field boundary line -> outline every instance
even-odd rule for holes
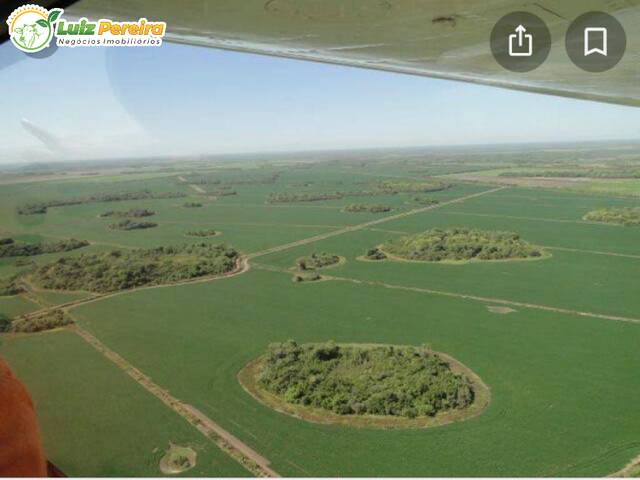
[[[153,381],[146,375],[104,344],[96,337],[86,330],[80,327],[76,323],[69,328],[110,361],[127,374],[141,386],[188,422],[210,440],[217,439],[217,446],[248,470],[255,475],[263,477],[278,477],[281,476],[269,467],[270,461],[258,453],[193,406],[183,402],[172,395]]]
[[[493,193],[509,187],[498,187],[491,189],[460,197],[444,202],[403,212],[367,222],[349,226],[312,237],[285,244],[249,254],[247,258],[251,259],[270,254],[290,249],[295,247],[312,243],[355,231],[366,229],[372,226],[403,218],[436,209],[444,206],[463,202],[469,199]]]
[[[503,218],[519,220],[525,220],[556,223],[566,223],[588,225],[598,225],[608,227],[621,227],[624,225],[614,224],[609,224],[602,222],[594,222],[582,220],[555,219],[539,217],[531,217],[515,216],[500,214],[471,213],[469,212],[456,212],[448,211],[445,213],[453,215],[470,216],[486,217]]]
[[[640,255],[629,254],[625,254],[613,252],[598,251],[590,250],[579,249],[566,247],[561,247],[547,246],[541,245],[542,248],[546,248],[551,250],[555,250],[572,252],[589,254],[598,255],[620,257],[627,258],[640,259]]]
[[[601,314],[545,305],[522,302],[504,299],[452,292],[426,288],[392,284],[379,281],[363,280],[347,277],[320,274],[328,280],[333,280],[344,281],[356,284],[385,287],[385,288],[409,291],[434,295],[471,300],[483,303],[491,303],[547,311],[564,314],[581,316],[606,320],[640,324],[640,318]],[[254,263],[252,267],[262,270],[281,273],[285,273],[291,275],[292,271],[268,265]]]

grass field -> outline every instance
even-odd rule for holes
[[[173,175],[115,175],[0,186],[0,234],[86,239],[93,245],[64,255],[108,249],[193,243],[184,233],[191,229],[211,228],[223,233],[202,242],[227,242],[249,257],[249,271],[230,278],[166,288],[138,290],[69,308],[77,324],[177,398],[193,406],[266,459],[277,474],[288,476],[603,476],[619,470],[640,453],[640,384],[636,370],[640,359],[640,303],[636,283],[640,266],[640,228],[595,224],[581,219],[590,209],[612,206],[637,206],[636,200],[552,189],[492,186],[481,183],[456,183],[447,190],[423,194],[442,203],[418,213],[408,194],[271,205],[264,202],[271,192],[326,192],[367,190],[375,181],[474,171],[479,165],[354,164],[336,162],[230,168],[186,169]],[[275,412],[252,398],[237,381],[236,374],[271,343],[290,339],[303,342],[426,344],[457,359],[479,375],[491,390],[491,404],[480,416],[434,429],[381,430],[312,424]],[[49,458],[69,475],[159,475],[158,462],[170,442],[197,449],[198,465],[184,474],[234,476],[250,473],[75,333],[68,329],[28,336],[1,336],[0,350],[34,395]],[[459,227],[515,231],[530,243],[547,248],[552,257],[534,261],[481,262],[458,265],[356,260],[368,249],[404,234],[435,228]],[[20,216],[14,212],[17,204],[105,192],[142,191],[187,193],[187,198],[99,203],[50,208],[46,215]],[[345,258],[347,262],[322,272],[329,280],[294,284],[290,270],[297,258],[322,250]],[[107,230],[108,219],[97,218],[105,209],[154,209],[156,229],[126,232]],[[213,175],[238,194],[220,197],[201,193],[179,179],[179,175]],[[0,311],[15,316],[41,307],[23,297],[0,297]],[[385,204],[394,209],[387,213],[344,213],[341,208],[350,203]],[[34,291],[45,306],[81,299],[83,294]],[[0,276],[9,276],[24,269],[6,258],[0,265]],[[185,201],[199,201],[203,208],[183,208]],[[247,183],[279,174],[273,183]],[[38,263],[50,261],[56,254],[31,258]],[[201,189],[214,191],[219,185],[200,184]],[[513,311],[502,314],[495,306],[509,306]],[[389,217],[389,221],[361,225]]]

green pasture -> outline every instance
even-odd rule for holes
[[[640,319],[637,281],[640,270],[640,229],[585,222],[582,218],[589,210],[611,206],[636,206],[634,199],[557,190],[513,187],[252,259],[248,273],[211,282],[130,292],[71,309],[78,323],[176,397],[193,405],[271,461],[273,470],[288,476],[603,476],[618,470],[640,453],[639,324],[595,317],[618,316]],[[37,265],[65,256],[110,249],[222,241],[245,253],[253,253],[418,208],[407,194],[270,205],[265,202],[271,192],[327,192],[367,190],[375,181],[414,178],[490,168],[490,160],[442,166],[415,161],[366,165],[339,163],[253,166],[248,168],[190,166],[174,174],[114,175],[0,186],[0,236],[20,236],[25,240],[72,238],[91,240],[92,246],[68,253],[30,257]],[[237,372],[271,343],[291,339],[301,342],[424,344],[455,357],[477,373],[491,389],[491,405],[480,417],[432,429],[384,431],[312,424],[276,412],[255,401],[236,381]],[[68,475],[159,475],[158,462],[169,442],[192,446],[198,451],[198,466],[186,475],[239,476],[249,473],[70,330],[16,337],[0,336],[0,351],[33,393],[49,457]],[[357,261],[368,249],[401,235],[434,228],[463,227],[517,232],[527,241],[547,248],[552,256],[541,260],[458,264]],[[187,198],[100,203],[50,208],[46,215],[17,216],[15,206],[27,202],[144,189],[156,192],[182,191]],[[347,262],[325,271],[339,280],[294,284],[291,273],[266,269],[290,269],[299,257],[322,251],[343,256]],[[125,232],[107,229],[114,219],[98,218],[103,211],[145,208],[156,211],[157,228]],[[211,200],[177,178],[184,174],[216,177],[239,194]],[[481,184],[459,183],[447,190],[420,195],[444,202],[494,188]],[[0,297],[0,311],[12,316],[42,308],[20,296]],[[384,214],[341,212],[350,203],[386,204],[394,210]],[[55,305],[84,297],[81,293],[35,292],[43,303]],[[464,295],[529,304],[504,315],[487,309],[501,303],[468,299]],[[203,240],[184,236],[188,230],[212,228],[223,235]],[[25,270],[11,259],[1,259],[0,277]],[[269,177],[279,171],[276,183],[241,184],[246,181]],[[537,305],[575,312],[566,314],[532,307]],[[186,201],[202,202],[203,208],[183,208]],[[198,185],[211,192],[221,185]]]

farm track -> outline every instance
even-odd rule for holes
[[[367,222],[346,227],[305,239],[274,247],[257,252],[248,255],[249,260],[255,258],[273,253],[279,252],[300,246],[316,242],[344,234],[361,230],[377,225],[443,207],[444,206],[463,202],[469,199],[496,192],[502,190],[507,187],[496,188],[461,197],[434,205],[424,207],[403,212]]]
[[[504,218],[517,220],[538,221],[542,222],[575,224],[590,225],[597,225],[609,227],[623,227],[623,225],[615,224],[609,224],[601,222],[596,222],[581,220],[555,219],[540,217],[512,216],[511,215],[495,214],[472,213],[466,212],[445,212],[449,215],[472,216],[481,217]]]
[[[528,303],[490,297],[485,297],[474,295],[417,287],[393,284],[377,281],[370,281],[332,275],[321,274],[325,279],[332,280],[343,281],[361,285],[380,286],[391,289],[410,291],[420,293],[457,298],[476,301],[484,303],[489,303],[548,311],[553,312],[594,318],[611,321],[617,321],[640,324],[640,318],[609,315],[550,306],[546,305]],[[263,264],[257,264],[253,263],[253,268],[269,271],[288,274],[293,274],[291,270],[284,269]]]
[[[107,347],[91,333],[75,324],[68,328],[78,335],[106,358],[126,373],[135,381],[201,432],[207,439],[216,440],[217,445],[257,477],[279,477],[278,473],[269,467],[270,462],[197,409],[191,405],[185,403],[173,396],[166,390],[161,387],[115,352]]]

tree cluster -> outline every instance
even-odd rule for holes
[[[416,203],[423,206],[429,206],[439,204],[439,200],[429,198],[425,197],[417,196],[412,199],[414,203]]]
[[[134,221],[129,219],[126,219],[119,222],[109,225],[109,228],[113,230],[119,230],[128,231],[132,230],[145,229],[157,227],[158,224],[153,222],[138,221]]]
[[[62,310],[56,309],[42,315],[19,318],[11,321],[6,331],[13,332],[30,333],[54,329],[73,323],[73,322]]]
[[[184,235],[195,237],[212,237],[217,235],[219,233],[215,230],[211,229],[204,229],[200,230],[195,230],[187,231]]]
[[[126,211],[119,211],[109,210],[101,214],[100,217],[130,218],[137,218],[153,216],[157,212],[147,209],[130,209]]]
[[[324,409],[339,415],[382,415],[408,417],[431,416],[444,411],[468,407],[474,401],[474,392],[472,384],[465,376],[454,373],[447,362],[425,347],[397,346],[362,346],[340,345],[333,343],[299,345],[291,340],[285,343],[278,343],[270,345],[257,380],[259,385],[268,391],[279,396],[289,403]]]
[[[339,263],[340,257],[334,254],[322,252],[312,254],[299,258],[296,262],[297,268],[301,271],[305,271],[318,269]]]
[[[417,234],[405,236],[391,241],[383,245],[382,249],[386,253],[410,260],[429,261],[458,260],[469,260],[473,259],[490,260],[539,257],[542,255],[542,251],[538,248],[521,239],[519,235],[512,232],[486,231],[464,228],[453,228],[448,230],[433,229]]]
[[[355,213],[381,213],[388,212],[392,210],[390,206],[382,205],[355,204],[351,204],[344,207],[344,212]]]
[[[387,258],[387,255],[378,248],[374,247],[366,251],[365,258],[369,260],[383,260]]]
[[[16,295],[23,292],[23,288],[18,285],[17,280],[17,276],[12,276],[8,278],[0,278],[0,296],[9,296]]]
[[[52,242],[28,243],[21,242],[17,242],[12,239],[3,239],[4,243],[0,243],[0,258],[11,257],[22,257],[39,255],[51,253],[66,252],[81,248],[89,245],[89,241],[73,239],[63,240]]]
[[[588,178],[611,179],[640,178],[640,169],[636,168],[609,168],[603,169],[599,168],[579,169],[569,170],[554,170],[532,171],[508,171],[500,173],[499,176],[503,177],[550,178]]]
[[[640,207],[613,207],[609,208],[604,208],[592,211],[583,216],[585,220],[590,221],[617,224],[628,226],[635,226],[640,225]]]
[[[61,200],[51,200],[43,202],[29,203],[17,207],[17,214],[24,215],[43,214],[47,213],[48,208],[66,206],[94,203],[151,199],[160,199],[181,198],[187,195],[181,192],[160,192],[156,193],[145,190],[145,191],[117,193],[101,193],[85,197],[65,199]]]
[[[217,275],[229,272],[235,268],[238,252],[224,244],[216,245],[201,243],[174,247],[160,247],[149,249],[119,250],[61,258],[54,262],[37,268],[32,275],[33,282],[43,288],[61,290],[84,290],[102,293],[128,289],[143,286],[170,283],[210,275]]]
[[[340,192],[310,193],[296,193],[276,192],[269,195],[267,199],[267,203],[282,203],[305,202],[310,202],[330,200],[340,199],[343,198],[344,194]]]

